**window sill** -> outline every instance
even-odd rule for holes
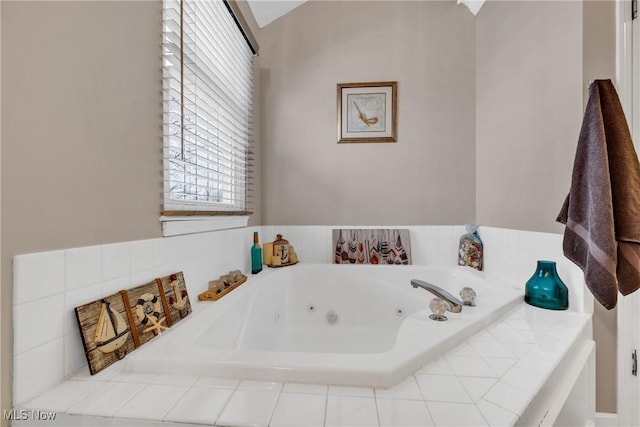
[[[247,216],[185,216],[181,217],[169,216],[161,216],[160,221],[162,224],[162,233],[163,237],[175,236],[180,235],[221,230],[245,227],[247,226],[249,217]]]

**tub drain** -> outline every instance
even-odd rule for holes
[[[336,324],[338,321],[338,316],[336,312],[332,310],[327,313],[326,318],[327,322],[332,325]]]

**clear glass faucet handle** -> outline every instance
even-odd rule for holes
[[[460,291],[460,295],[465,306],[475,306],[476,304],[475,305],[476,292],[470,287],[465,287]]]
[[[429,316],[430,319],[438,321],[446,321],[447,317],[443,315],[446,311],[448,306],[447,302],[439,298],[433,298],[429,306],[433,314]]]

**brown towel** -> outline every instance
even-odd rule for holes
[[[595,80],[590,87],[590,94],[578,142],[572,177],[571,187],[557,220],[566,225],[563,242],[563,253],[583,270],[586,283],[598,301],[608,310],[616,306],[618,289],[624,296],[640,288],[640,167],[621,105],[611,80]]]

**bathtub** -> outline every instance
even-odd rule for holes
[[[412,266],[370,266],[300,264],[290,267],[265,270],[217,302],[198,303],[194,314],[128,356],[124,361],[124,371],[203,375],[269,381],[351,385],[385,388],[392,386],[442,353],[453,348],[522,301],[524,288],[464,267],[441,269]],[[437,322],[430,319],[429,303],[434,297],[431,293],[410,287],[410,279],[420,279],[438,285],[456,296],[464,285],[473,287],[477,293],[477,307],[465,307],[458,315],[447,311],[448,322]]]

